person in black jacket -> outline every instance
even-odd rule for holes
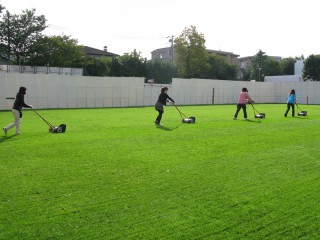
[[[162,114],[164,113],[164,107],[169,100],[174,103],[174,100],[168,96],[167,91],[168,93],[168,89],[167,87],[163,87],[159,96],[157,103],[155,104],[155,108],[158,113],[159,113],[155,121],[156,126],[157,125],[161,125],[160,124],[162,118]]]
[[[16,96],[16,97],[12,110],[15,120],[15,122],[3,128],[3,130],[6,136],[9,130],[15,126],[16,128],[16,134],[20,134],[20,124],[22,116],[22,109],[23,107],[28,108],[33,108],[33,106],[31,105],[26,104],[24,100],[24,97],[27,92],[27,88],[25,87],[20,87],[19,91]]]

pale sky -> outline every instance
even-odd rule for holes
[[[94,47],[102,50],[104,45],[108,46],[108,51],[121,55],[134,49],[142,52],[143,57],[150,59],[152,50],[170,46],[167,37],[171,35],[177,36],[188,26],[195,25],[199,33],[203,33],[206,40],[206,47],[210,49],[232,52],[242,57],[254,55],[260,49],[272,56],[291,57],[304,55],[306,57],[312,54],[320,54],[319,10],[320,0],[186,0],[93,0],[89,1],[79,0],[57,0],[53,1],[41,0],[0,0],[1,4],[5,6],[10,12],[20,14],[22,10],[35,8],[37,15],[45,14],[49,28],[44,32],[48,35],[57,35],[66,34],[78,39],[79,44]]]

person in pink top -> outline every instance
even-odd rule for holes
[[[241,109],[243,109],[244,117],[247,121],[248,120],[247,116],[246,105],[247,101],[254,102],[252,98],[249,96],[247,88],[242,88],[242,92],[240,94],[238,98],[237,105],[237,109],[233,119],[236,120],[237,120],[238,114]]]

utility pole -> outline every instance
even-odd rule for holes
[[[169,41],[171,44],[171,62],[173,66],[174,62],[174,36],[172,35],[167,37],[168,38],[170,38]]]

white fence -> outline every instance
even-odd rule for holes
[[[214,80],[192,79],[173,79],[172,85],[145,84],[143,78],[125,77],[94,77],[44,74],[25,74],[0,72],[0,110],[9,109],[12,107],[13,101],[6,98],[15,96],[20,86],[25,86],[29,89],[26,98],[26,102],[31,104],[38,108],[89,108],[112,107],[149,106],[154,105],[160,92],[161,87],[166,86],[170,89],[169,94],[179,105],[210,104],[234,104],[242,87],[247,87],[251,96],[259,103],[285,103],[287,95],[290,89],[296,89],[298,102],[303,103],[316,104],[320,104],[320,82],[304,82],[266,83]]]
[[[320,104],[320,82],[254,82],[232,81],[215,80],[193,79],[173,79],[172,86],[172,95],[177,102],[181,104],[231,104],[236,103],[239,93],[243,87],[248,87],[249,93],[256,102],[261,103],[285,103],[288,93],[292,89],[296,89],[297,97],[299,103],[308,104]]]
[[[69,75],[73,75],[82,76],[83,74],[83,69],[81,68],[71,68],[53,67],[47,66],[49,67],[34,66],[14,65],[0,65],[0,71],[8,72],[13,73],[19,73],[38,74],[50,74]]]
[[[87,108],[144,106],[144,78],[138,78],[94,77],[73,76],[42,74],[29,75],[31,74],[0,73],[0,109],[8,109],[12,107],[12,101],[5,98],[14,97],[20,86],[27,86],[28,92],[25,98],[26,102],[33,105],[37,108]]]

